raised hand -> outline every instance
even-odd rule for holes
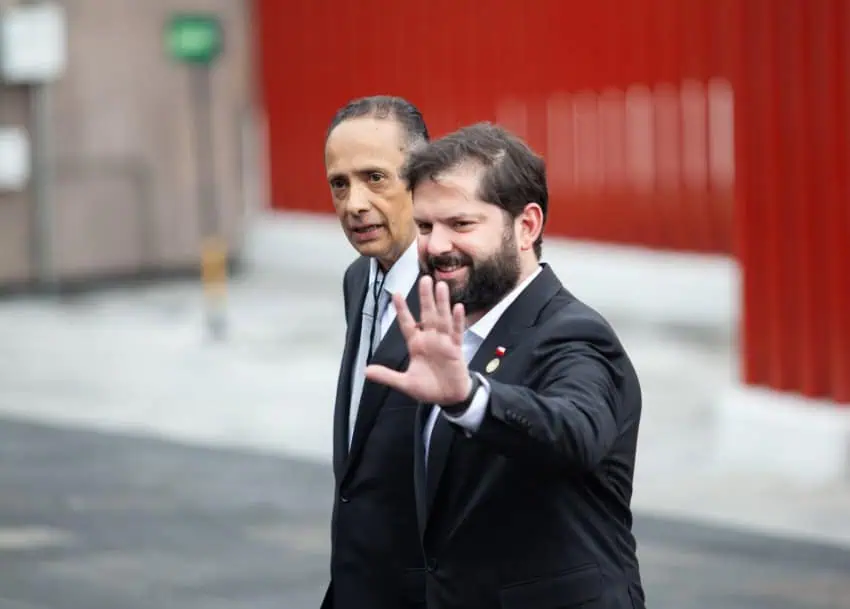
[[[433,278],[426,276],[419,280],[421,321],[416,323],[402,295],[393,294],[398,323],[407,345],[409,356],[409,365],[404,373],[383,366],[369,365],[364,373],[369,380],[394,388],[421,402],[439,404],[453,404],[465,400],[471,388],[469,373],[462,351],[462,344],[465,327],[465,312],[462,304],[450,305],[449,288],[445,282],[438,282],[435,290]]]

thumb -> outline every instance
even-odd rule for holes
[[[365,375],[367,379],[373,382],[391,387],[398,390],[403,390],[405,383],[405,374],[391,369],[387,367],[378,365],[368,365],[365,370]]]

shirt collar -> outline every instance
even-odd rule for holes
[[[467,332],[471,333],[482,340],[486,339],[489,334],[504,313],[534,279],[538,276],[542,269],[538,264],[538,268],[528,277],[519,284],[481,318],[473,324],[467,328]]]
[[[400,293],[405,297],[415,284],[420,272],[416,239],[412,244],[407,248],[399,259],[392,265],[387,273],[383,283],[383,290],[389,294]],[[370,263],[370,271],[369,286],[374,285],[376,278],[380,281],[378,274],[379,267],[376,258],[371,258]]]

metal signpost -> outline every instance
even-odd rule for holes
[[[171,58],[188,66],[190,74],[194,121],[199,221],[202,239],[201,246],[201,276],[204,289],[207,325],[212,338],[219,339],[224,337],[226,330],[225,304],[227,277],[227,244],[221,233],[221,227],[215,182],[214,153],[212,134],[214,123],[212,111],[211,69],[223,50],[223,29],[218,16],[205,13],[179,13],[171,16],[166,25],[165,38],[167,50]]]

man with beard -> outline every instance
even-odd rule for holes
[[[418,324],[400,296],[394,295],[399,323],[411,357],[403,373],[378,365],[368,366],[366,376],[420,401],[414,471],[419,529],[427,566],[426,591],[428,609],[553,609],[557,608],[642,609],[645,605],[633,535],[630,505],[642,396],[635,370],[612,328],[600,315],[568,292],[540,257],[548,200],[544,162],[516,137],[486,122],[462,129],[413,152],[403,172],[413,193],[415,219],[419,228],[419,260],[428,274],[419,281],[421,316]]]
[[[408,355],[391,300],[391,293],[411,294],[406,305],[418,312],[418,293],[414,286],[419,274],[411,195],[399,173],[409,151],[430,139],[420,111],[399,97],[375,96],[351,101],[333,116],[325,141],[325,167],[334,207],[346,236],[360,256],[345,271],[343,290],[347,329],[335,403],[333,461],[336,488],[332,524],[331,580],[321,609],[411,609],[424,607],[425,573],[416,520],[412,472],[416,402],[403,394],[365,380],[364,369],[369,361],[396,369],[405,367]]]

